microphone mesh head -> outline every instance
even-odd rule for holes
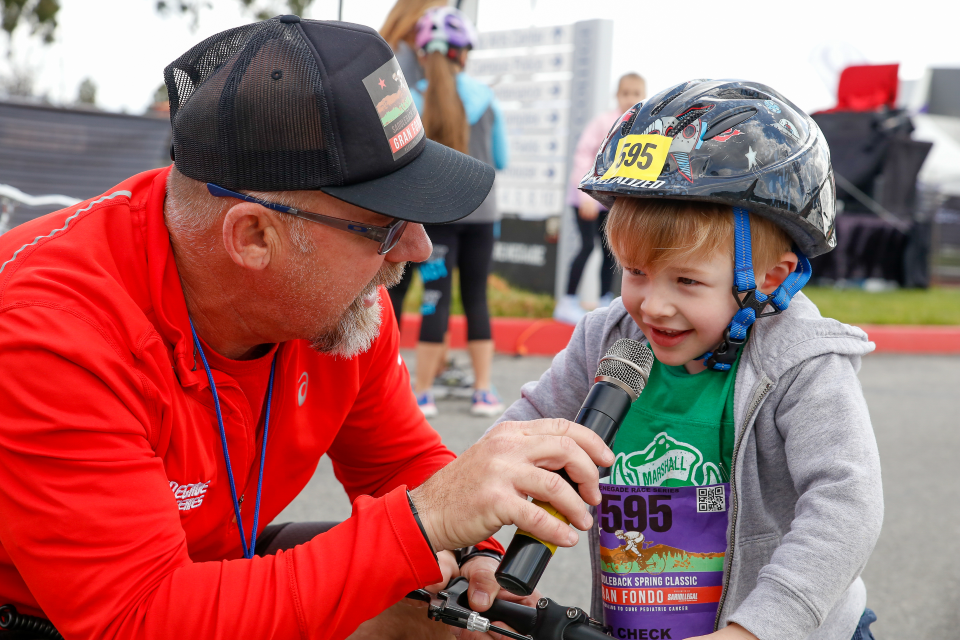
[[[637,341],[628,339],[620,339],[614,343],[600,361],[596,375],[595,381],[606,380],[619,382],[621,386],[625,385],[633,391],[634,399],[639,396],[645,386],[652,368],[654,357],[650,349],[645,345]]]

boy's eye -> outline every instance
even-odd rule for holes
[[[627,269],[629,273],[636,276],[640,276],[645,275],[643,271],[641,269],[629,268],[631,269]]]
[[[678,280],[679,283],[685,285],[693,285],[700,284],[699,282],[690,278],[683,277],[679,277]]]

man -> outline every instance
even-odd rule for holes
[[[547,420],[501,426],[456,460],[421,416],[398,352],[398,331],[383,287],[399,278],[405,262],[425,260],[431,247],[420,223],[449,222],[468,215],[492,186],[493,169],[423,138],[421,122],[388,46],[370,28],[284,16],[222,33],[199,44],[167,68],[175,166],[137,175],[97,198],[17,227],[0,239],[0,604],[14,604],[21,614],[47,617],[66,638],[342,638],[414,589],[439,582],[458,571],[470,579],[472,603],[484,611],[498,591],[493,576],[499,546],[487,538],[510,522],[550,542],[570,547],[577,534],[526,500],[527,495],[549,501],[582,530],[592,523],[580,496],[546,469],[565,468],[589,503],[599,503],[596,466],[614,460],[598,438],[577,424]],[[354,503],[353,516],[339,526],[264,528],[305,486],[324,452]],[[463,568],[452,567],[450,551],[472,546]]]

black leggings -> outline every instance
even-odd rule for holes
[[[451,224],[426,226],[426,230],[433,244],[433,252],[430,258],[418,266],[425,286],[421,310],[422,319],[420,333],[420,342],[442,343],[448,324],[451,296],[452,271],[459,267],[461,297],[467,320],[467,341],[489,340],[491,336],[489,313],[487,302],[487,281],[491,268],[494,239],[492,223],[455,223]],[[409,287],[413,269],[408,266],[403,280],[389,291],[399,324],[403,300]]]
[[[581,237],[581,247],[580,251],[571,264],[567,290],[567,295],[575,295],[580,282],[585,265],[590,255],[594,251],[595,239],[600,234],[606,219],[608,211],[601,211],[595,220],[584,220],[579,215],[579,208],[574,208],[575,217]],[[601,246],[603,253],[603,261],[600,276],[601,281],[600,296],[610,293],[616,266],[616,260],[609,248],[601,236]]]

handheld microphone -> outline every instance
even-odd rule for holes
[[[620,339],[614,343],[600,361],[594,384],[574,421],[596,432],[608,447],[612,445],[618,430],[631,406],[646,385],[655,358],[648,347],[634,340]],[[501,587],[517,595],[528,596],[533,592],[557,546],[542,541],[526,532],[518,530],[510,544],[495,574],[497,580]],[[534,499],[536,504],[563,522],[568,521],[549,504]],[[577,491],[578,487],[561,468],[557,472]]]

